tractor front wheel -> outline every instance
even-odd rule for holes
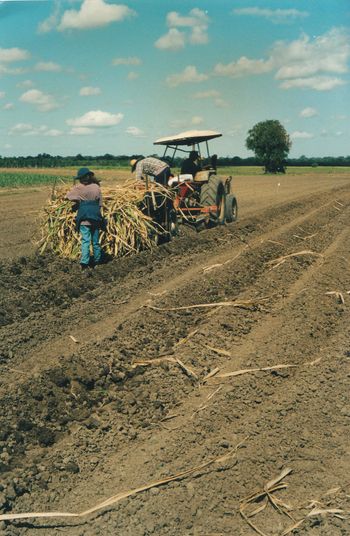
[[[225,204],[225,218],[227,223],[229,223],[233,222],[237,220],[238,212],[238,207],[236,198],[231,194],[227,194],[229,195],[226,195]]]

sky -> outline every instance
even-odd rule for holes
[[[162,154],[161,148],[153,145],[155,139],[189,130],[218,130],[223,136],[212,142],[212,151],[221,156],[248,156],[253,154],[244,147],[248,130],[261,120],[276,119],[282,123],[293,141],[290,156],[349,156],[350,122],[350,0],[126,0],[124,4],[112,0],[0,0],[0,156],[36,155],[45,152],[53,155]]]

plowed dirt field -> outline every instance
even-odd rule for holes
[[[0,339],[0,534],[6,536],[147,536],[281,535],[340,536],[350,535],[350,268],[350,175],[320,175],[272,177],[236,177],[234,185],[239,204],[239,222],[199,233],[184,227],[179,238],[153,251],[114,261],[83,275],[76,264],[49,256],[36,256],[30,238],[34,235],[36,214],[47,196],[47,189],[2,193]],[[33,512],[80,513],[98,507],[95,511],[77,517],[27,518],[5,521],[3,515]]]

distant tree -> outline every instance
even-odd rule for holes
[[[254,151],[256,158],[265,166],[265,172],[275,173],[280,171],[285,172],[285,160],[288,155],[291,145],[290,137],[281,123],[277,120],[267,120],[262,122],[257,123],[253,128],[248,131],[248,135],[246,141],[246,147],[250,150]]]

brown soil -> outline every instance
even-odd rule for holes
[[[245,497],[263,490],[265,484],[287,467],[293,471],[283,479],[289,486],[270,494],[291,507],[291,511],[269,505],[248,519],[263,535],[280,535],[297,521],[305,519],[292,534],[318,536],[344,536],[350,533],[349,518],[338,510],[308,516],[313,507],[349,511],[350,346],[349,342],[350,264],[350,176],[326,177],[240,177],[235,182],[240,211],[239,223],[198,233],[183,227],[181,237],[154,251],[110,262],[87,274],[81,274],[75,264],[49,256],[35,256],[28,241],[34,230],[34,216],[48,193],[44,190],[2,195],[0,201],[4,213],[1,273],[0,344],[0,513],[40,511],[80,512],[120,492],[146,485],[228,453],[240,444],[234,456],[196,471],[187,477],[145,491],[77,521],[67,518],[0,522],[1,536],[44,535],[105,536],[188,535],[199,536],[257,534],[238,511]],[[201,304],[244,301],[245,307],[175,308]],[[219,378],[226,372],[283,365],[294,366]],[[166,357],[147,366],[132,363]],[[265,504],[263,499],[250,506],[250,512]],[[218,373],[204,382],[206,375],[218,367]],[[272,261],[288,255],[280,265]]]

